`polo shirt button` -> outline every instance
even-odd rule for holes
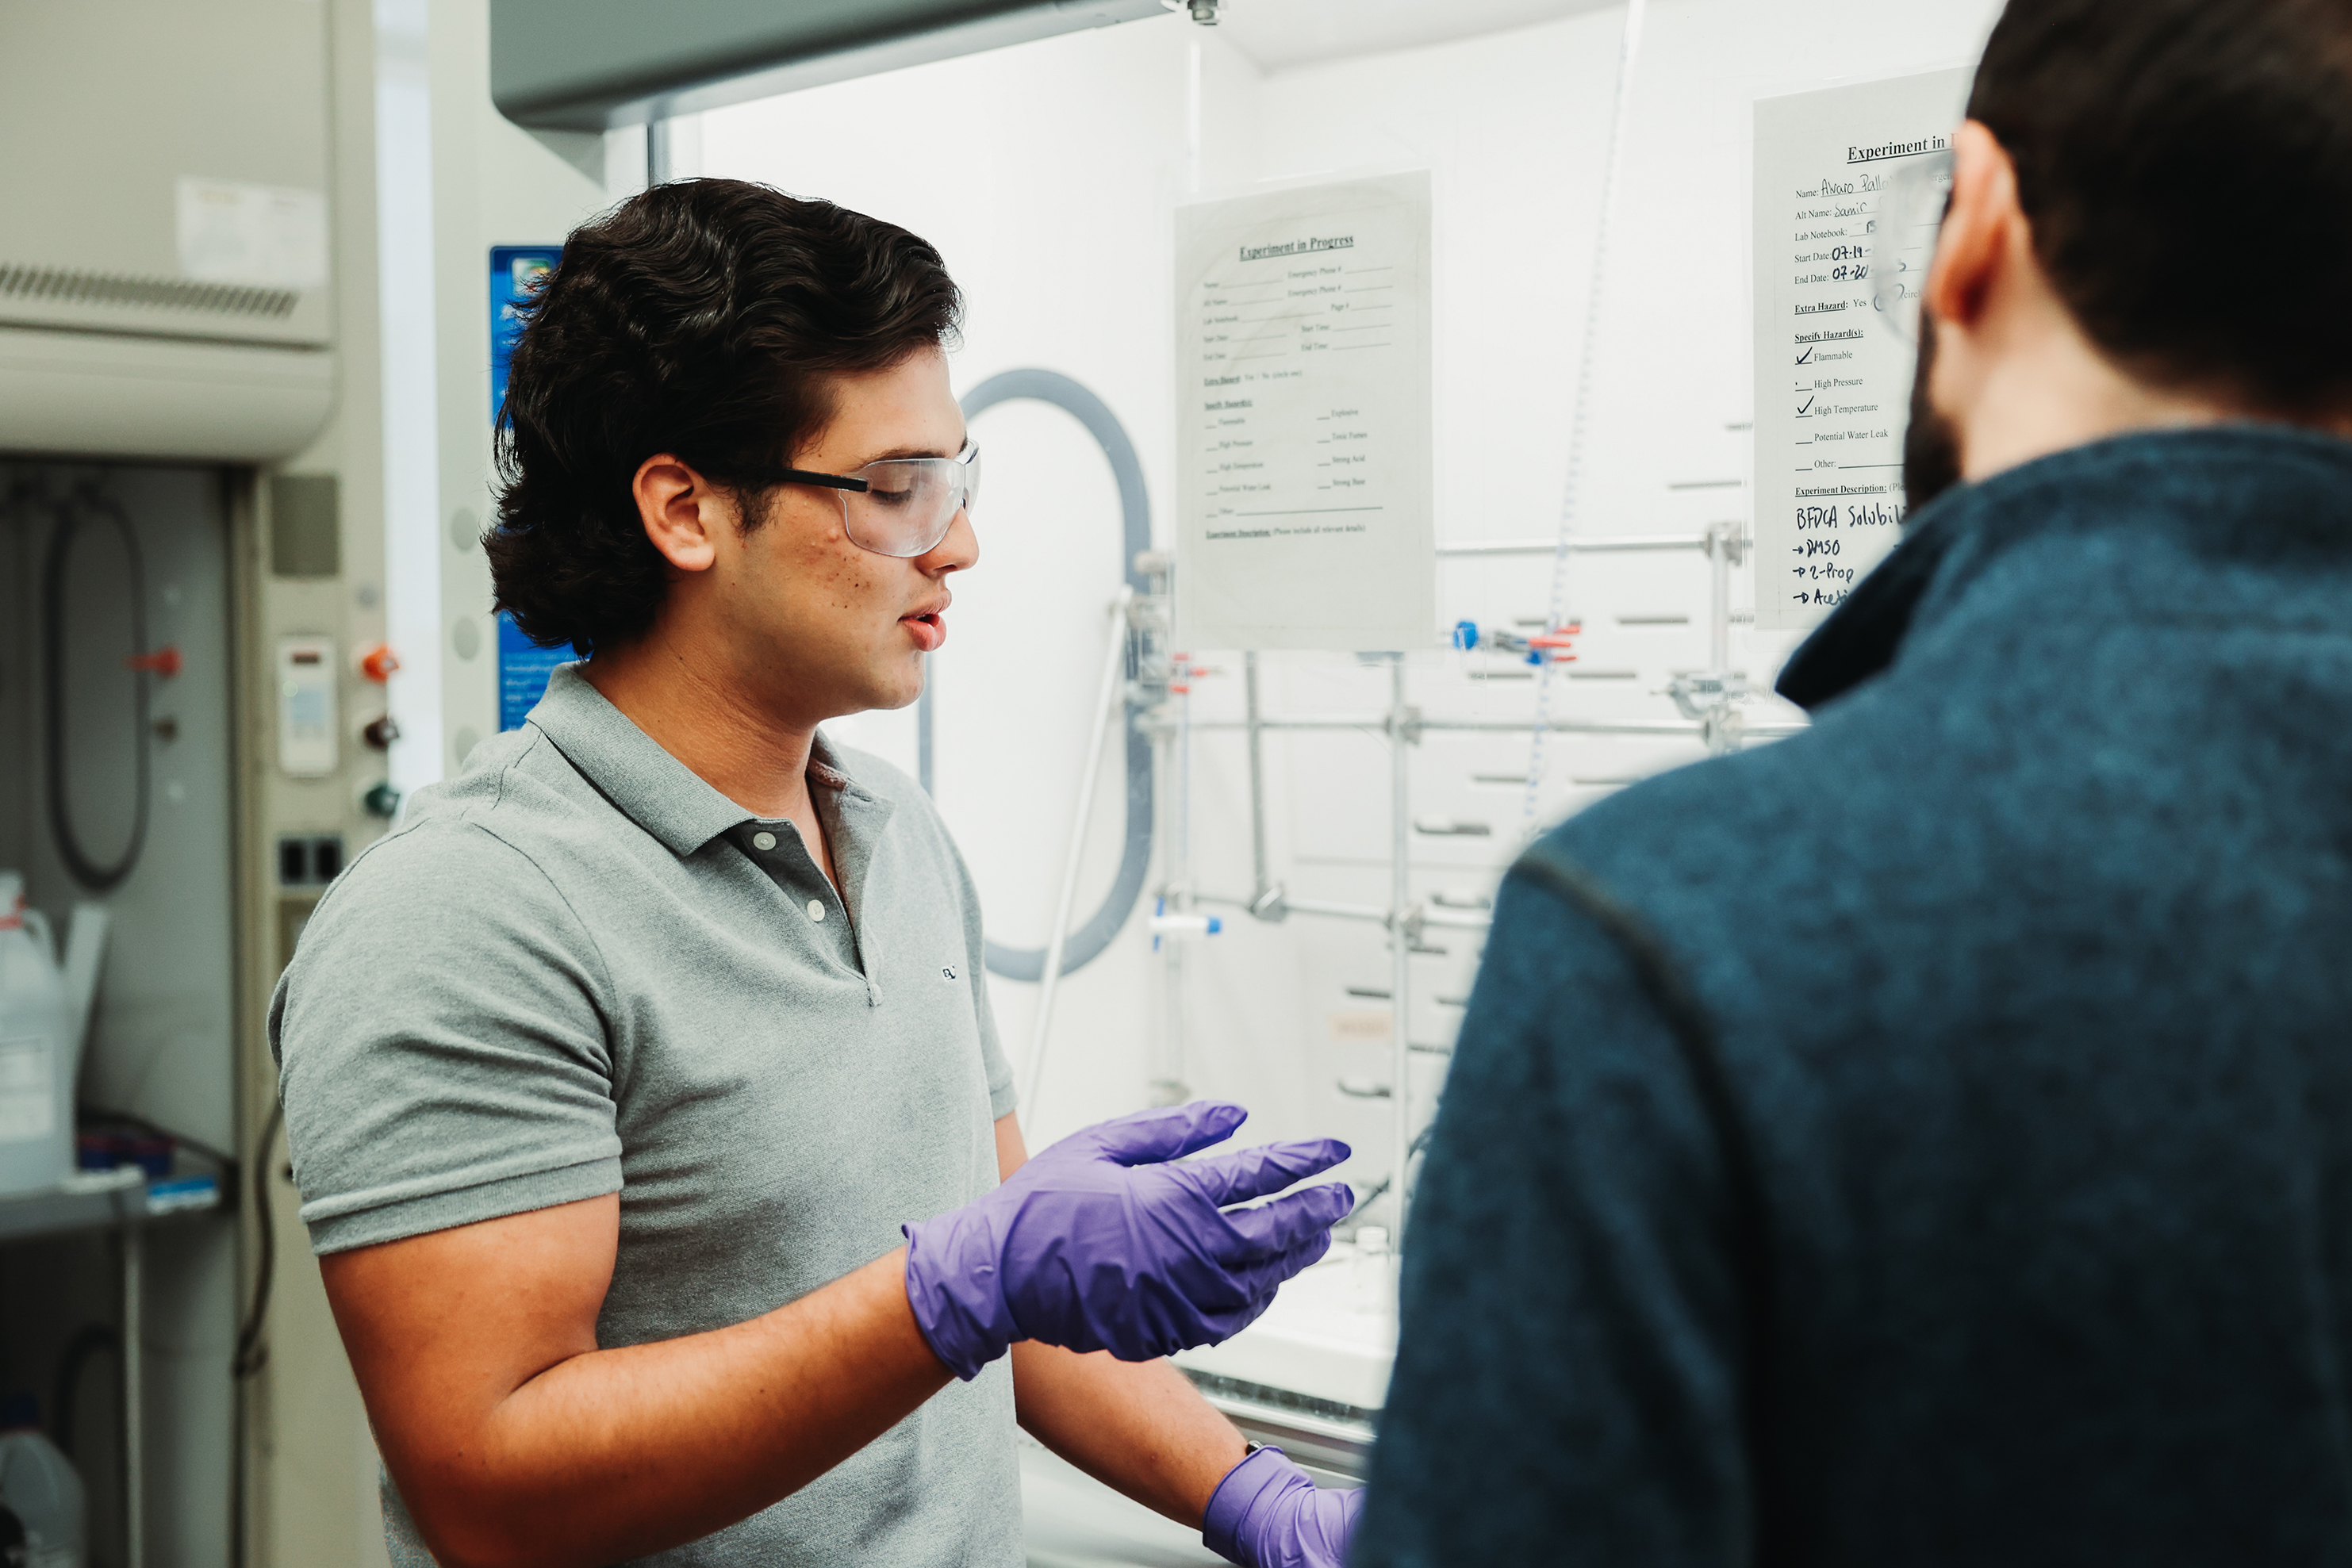
[[[772,833],[763,831],[753,833],[751,841],[754,847],[761,852],[774,850],[777,841]]]
[[[822,923],[825,917],[825,907],[821,900],[812,899],[807,905],[808,915],[814,922]]]

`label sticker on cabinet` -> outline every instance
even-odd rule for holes
[[[279,638],[277,656],[278,752],[281,769],[293,778],[315,778],[333,774],[338,764],[337,668],[332,641],[320,636],[289,636]]]
[[[0,1143],[44,1137],[54,1132],[56,1117],[54,1053],[50,1040],[43,1036],[0,1038]]]
[[[181,274],[192,281],[300,290],[324,287],[329,273],[329,228],[326,199],[321,192],[185,176],[176,183],[176,238]]]

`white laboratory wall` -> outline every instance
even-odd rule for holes
[[[1031,365],[1071,374],[1110,403],[1142,454],[1158,543],[1172,539],[1170,213],[1178,199],[1266,178],[1382,162],[1429,162],[1437,171],[1441,278],[1475,274],[1453,252],[1538,235],[1555,298],[1495,350],[1528,366],[1473,408],[1453,390],[1479,361],[1452,349],[1453,293],[1441,305],[1442,404],[1473,455],[1492,439],[1517,468],[1521,517],[1481,520],[1474,532],[1548,530],[1568,397],[1540,374],[1546,361],[1570,365],[1585,258],[1572,251],[1580,212],[1596,200],[1618,22],[1609,14],[1408,56],[1441,62],[1402,97],[1378,80],[1379,60],[1350,64],[1387,102],[1345,106],[1354,134],[1320,124],[1309,94],[1349,95],[1328,70],[1267,76],[1226,39],[1171,16],[704,115],[701,172],[755,178],[891,218],[938,243],[970,299],[958,387]],[[1007,944],[1042,946],[1049,928],[1110,598],[1119,581],[1118,514],[1107,467],[1072,421],[1039,404],[1012,404],[982,415],[973,432],[990,452],[981,566],[958,583],[949,645],[935,661],[937,792],[982,885],[992,934]],[[1192,962],[1192,1084],[1256,1106],[1259,1132],[1332,1128],[1377,1145],[1383,1113],[1331,1092],[1345,1052],[1297,1049],[1304,980],[1318,948],[1366,946],[1360,980],[1385,973],[1376,939],[1293,924],[1277,931],[1244,925]],[[1033,1142],[1141,1101],[1153,971],[1150,940],[1138,918],[1105,956],[1069,978],[1057,1003],[1051,1075],[1027,1127]],[[1377,739],[1339,737],[1345,772],[1320,781],[1309,818],[1333,826],[1340,864],[1324,896],[1381,900],[1386,756]],[[1245,894],[1250,883],[1245,788],[1231,736],[1196,736],[1193,837],[1203,887]],[[1118,858],[1122,798],[1115,747],[1105,768],[1077,903],[1082,916],[1101,900]],[[1494,176],[1476,165],[1498,147],[1547,166],[1549,190],[1509,193],[1515,217],[1485,211]],[[912,767],[912,716],[878,716],[834,728]],[[1026,1052],[1038,988],[998,980],[996,1008],[1016,1060]],[[1235,659],[1193,650],[1220,673],[1202,684],[1203,707],[1229,706],[1240,670]],[[1335,676],[1368,709],[1381,703],[1381,683],[1343,666]],[[1442,434],[1441,481],[1468,465]],[[1271,700],[1287,699],[1283,672],[1268,666]]]
[[[382,362],[386,631],[403,660],[403,678],[391,688],[392,715],[400,731],[388,756],[390,780],[405,795],[443,776],[441,626],[443,532],[439,527],[439,463],[436,405],[433,101],[428,0],[374,0],[374,97],[380,351]]]
[[[959,389],[1015,366],[1072,374],[1108,401],[1141,451],[1160,544],[1172,538],[1171,208],[1189,193],[1367,166],[1428,166],[1435,195],[1437,536],[1443,540],[1549,538],[1559,528],[1581,390],[1580,474],[1569,526],[1584,534],[1695,534],[1716,520],[1748,520],[1748,140],[1755,98],[1973,60],[1998,6],[1990,0],[1660,0],[1645,8],[1589,362],[1585,340],[1625,11],[1559,5],[1553,20],[1348,58],[1346,25],[1285,27],[1276,70],[1250,57],[1247,26],[1210,32],[1174,16],[740,106],[700,117],[698,172],[758,179],[898,221],[938,244],[970,298]],[[957,584],[950,644],[935,661],[938,796],[972,864],[998,940],[1043,945],[1067,836],[1107,604],[1118,583],[1117,510],[1106,467],[1071,422],[1038,405],[1012,405],[976,422],[990,459],[980,567]],[[1376,1183],[1391,1165],[1386,1105],[1339,1094],[1337,1080],[1387,1081],[1384,1006],[1389,961],[1379,930],[1299,918],[1271,927],[1240,917],[1189,959],[1187,1080],[1254,1106],[1258,1133],[1338,1131],[1360,1149],[1349,1176]],[[1486,822],[1489,837],[1415,840],[1414,893],[1482,893],[1534,825],[1702,752],[1695,739],[1553,738],[1536,813],[1526,811],[1527,737],[1433,734],[1413,755],[1414,814]],[[1581,662],[1551,692],[1555,715],[1672,719],[1665,681],[1707,664],[1707,566],[1694,553],[1573,558],[1564,604],[1585,625]],[[1374,905],[1387,902],[1386,742],[1370,731],[1272,737],[1267,751],[1274,873],[1297,895]],[[1141,917],[1062,990],[1044,1103],[1025,1120],[1033,1142],[1143,1101],[1155,970]],[[1191,833],[1200,889],[1244,896],[1251,887],[1246,775],[1237,735],[1196,734]],[[1503,622],[1545,616],[1553,591],[1548,558],[1450,559],[1439,567],[1443,617]],[[1433,717],[1528,718],[1535,687],[1506,666],[1432,652],[1412,663],[1411,697]],[[1387,677],[1344,656],[1267,655],[1268,710],[1379,713]],[[1449,1040],[1477,946],[1455,932],[1414,961],[1414,1040]],[[1077,905],[1098,903],[1118,857],[1117,754],[1106,762]],[[1736,580],[1732,665],[1767,686],[1795,638],[1750,632],[1746,573]],[[1239,716],[1239,657],[1202,649],[1196,718]],[[912,714],[868,716],[835,731],[913,767]],[[998,979],[995,1005],[1016,1059],[1025,1051],[1038,987]],[[1315,0],[1234,0],[1235,22],[1304,8]]]

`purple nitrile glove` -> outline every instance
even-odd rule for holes
[[[1243,1568],[1341,1568],[1366,1495],[1361,1489],[1322,1490],[1277,1448],[1260,1447],[1229,1472],[1213,1494],[1205,1513],[1202,1534],[1204,1544]]]
[[[1329,1138],[1279,1144],[1178,1164],[1169,1162],[1227,1138],[1248,1113],[1233,1103],[1197,1102],[1125,1116],[1082,1130],[1043,1151],[978,1202],[903,1228],[909,1240],[905,1284],[919,1326],[942,1362],[965,1380],[1023,1338],[1137,1362],[1229,1337],[1260,1315],[1279,1285],[1328,1250],[1328,1230],[1353,1205],[1346,1185],[1320,1186],[1226,1214],[1221,1207],[1275,1194],[1349,1157],[1349,1146]]]

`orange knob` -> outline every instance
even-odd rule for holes
[[[388,643],[379,643],[362,656],[359,664],[360,673],[368,680],[380,684],[388,682],[390,675],[401,668],[401,662]]]
[[[166,679],[174,677],[183,671],[183,657],[175,646],[168,645],[151,653],[131,655],[125,659],[126,667],[138,672],[151,673]]]

